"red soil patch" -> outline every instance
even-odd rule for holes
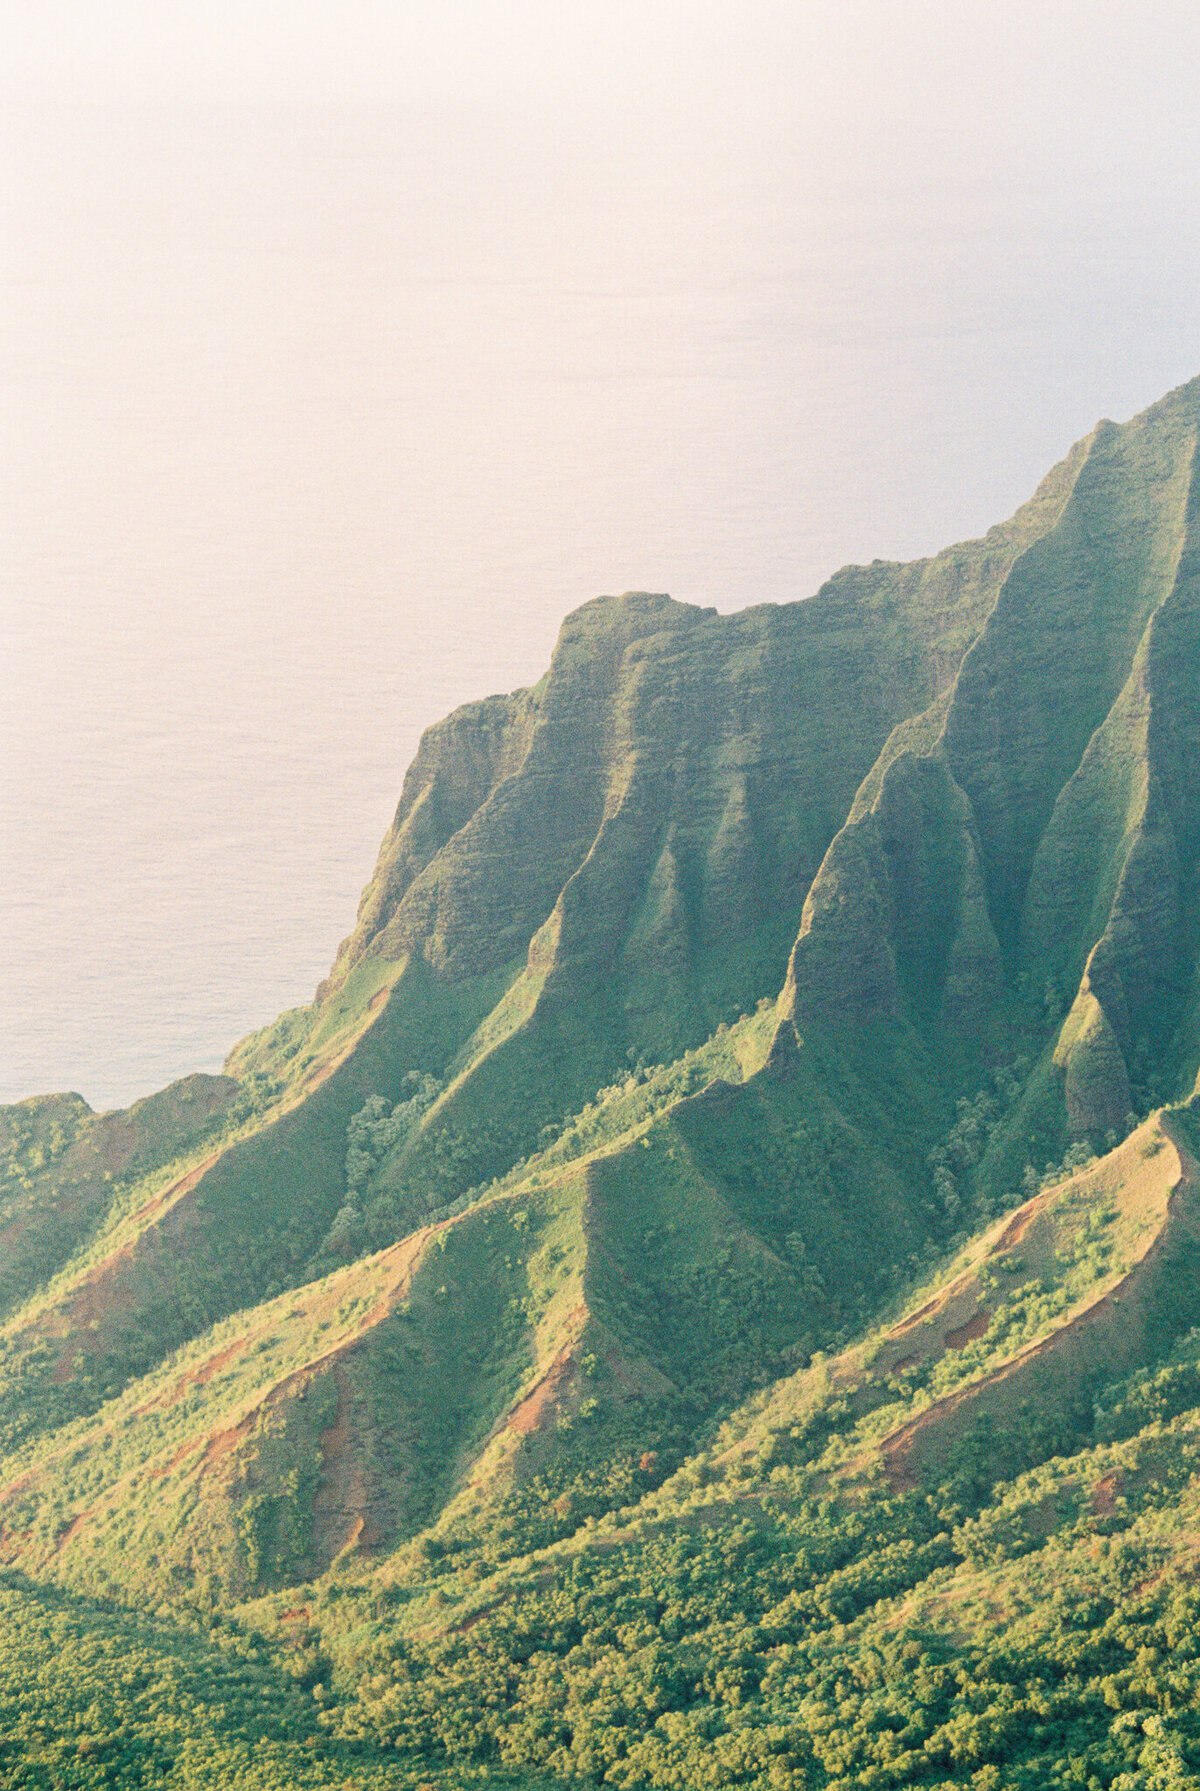
[[[887,1438],[880,1447],[884,1468],[893,1490],[911,1490],[917,1483],[910,1458],[920,1453],[922,1444],[955,1423],[957,1414],[987,1400],[992,1414],[1002,1413],[1009,1400],[1020,1397],[1028,1372],[1050,1355],[1056,1357],[1068,1382],[1074,1367],[1107,1343],[1119,1355],[1123,1341],[1136,1335],[1138,1303],[1147,1282],[1170,1247],[1176,1222],[1190,1229],[1196,1225],[1195,1214],[1180,1212],[1181,1196],[1196,1193],[1196,1162],[1164,1125],[1163,1132],[1175,1149],[1180,1174],[1157,1197],[1164,1199],[1158,1225],[1140,1257],[1131,1262],[1124,1276],[1105,1294],[1075,1314],[1069,1322],[1022,1349],[981,1378],[943,1397]],[[1148,1190],[1143,1185],[1144,1173],[1141,1164],[1125,1185],[1127,1209],[1146,1211]],[[1118,1312],[1126,1300],[1135,1310]]]
[[[60,1344],[60,1355],[51,1376],[58,1385],[70,1380],[77,1351],[94,1351],[100,1341],[93,1333],[110,1317],[133,1305],[128,1284],[136,1265],[146,1267],[154,1263],[154,1255],[146,1259],[145,1248],[152,1239],[151,1250],[160,1251],[165,1241],[161,1233],[145,1233],[91,1269],[76,1289],[66,1309],[50,1316],[49,1332]],[[417,1233],[392,1248],[386,1281],[380,1299],[359,1324],[359,1335],[388,1315],[409,1280],[414,1262],[425,1243],[441,1225]],[[193,1373],[195,1382],[202,1384],[223,1365],[233,1351],[245,1347],[250,1337],[236,1344]],[[184,1183],[194,1186],[217,1158],[213,1157],[175,1183],[175,1208],[187,1190]],[[184,1377],[171,1397],[178,1398],[191,1377]],[[318,1364],[310,1364],[303,1374],[305,1379]],[[335,1356],[344,1344],[327,1354]]]
[[[912,1333],[957,1304],[961,1310],[963,1294],[974,1291],[975,1271],[968,1269],[940,1293],[892,1328],[888,1339],[893,1343],[908,1339]],[[930,1335],[928,1345],[898,1359],[889,1372],[896,1375],[924,1358],[939,1355],[944,1349],[959,1350],[984,1335],[992,1315],[985,1309],[938,1339]],[[987,1254],[993,1258],[1020,1241],[1046,1203],[1043,1196],[1015,1212]]]
[[[994,1256],[1018,1244],[1023,1238],[1041,1208],[1038,1199],[1017,1210],[989,1252],[989,1256]]]
[[[94,1322],[108,1316],[115,1303],[114,1291],[107,1283],[132,1267],[133,1257],[131,1249],[127,1245],[89,1272],[75,1292],[67,1314],[68,1323],[77,1328],[86,1328]]]
[[[148,1229],[90,1269],[68,1297],[65,1305],[37,1320],[36,1329],[60,1344],[61,1354],[51,1375],[59,1385],[71,1378],[73,1355],[78,1351],[94,1352],[104,1340],[92,1334],[101,1331],[105,1321],[137,1306],[131,1281],[136,1270],[153,1275],[160,1271],[167,1240],[162,1229]],[[179,1216],[180,1201],[217,1159],[215,1155],[171,1185],[175,1193],[170,1205]],[[170,1188],[159,1198],[165,1200]]]
[[[309,1095],[316,1091],[333,1073],[338,1066],[337,1061],[331,1061],[319,1067],[307,1075],[301,1084],[302,1094]]]
[[[884,1441],[881,1451],[884,1469],[889,1489],[894,1493],[904,1493],[914,1491],[919,1487],[919,1480],[909,1460],[912,1450],[912,1438],[905,1434],[901,1439]]]
[[[253,1411],[232,1427],[210,1433],[199,1440],[204,1449],[203,1467],[207,1468],[228,1456],[251,1433],[255,1415]],[[198,1443],[193,1442],[179,1452],[178,1460]]]
[[[163,1479],[190,1456],[198,1456],[201,1473],[216,1466],[252,1435],[261,1411],[304,1388],[315,1375],[330,1367],[338,1380],[339,1402],[334,1421],[321,1438],[323,1485],[317,1499],[314,1529],[334,1544],[327,1560],[354,1541],[372,1549],[382,1539],[366,1480],[355,1460],[352,1404],[340,1360],[372,1326],[388,1316],[411,1281],[412,1270],[433,1230],[427,1229],[393,1247],[382,1260],[380,1297],[355,1328],[319,1357],[309,1361],[267,1390],[237,1422],[186,1438],[165,1462],[140,1468],[151,1479]],[[85,1324],[121,1307],[127,1272],[134,1264],[128,1246],[90,1272],[68,1309],[51,1316],[60,1324]],[[254,1331],[234,1341],[182,1375],[165,1392],[137,1410],[139,1414],[177,1401],[189,1385],[206,1383],[262,1333]],[[59,1381],[69,1377],[74,1352],[94,1341],[83,1328],[54,1338],[64,1352],[54,1374]],[[37,1478],[37,1470],[29,1470],[0,1491],[0,1502],[12,1498]],[[319,1304],[305,1311],[310,1322],[324,1308]]]
[[[300,1085],[301,1092],[304,1096],[313,1093],[345,1063],[361,1037],[361,1028],[343,1047],[324,1060],[319,1061],[307,1072]]]
[[[907,1338],[910,1333],[926,1325],[958,1300],[966,1289],[973,1288],[974,1280],[972,1271],[968,1269],[962,1272],[950,1283],[915,1312],[902,1319],[888,1331],[888,1339],[892,1341]]]
[[[333,1370],[337,1391],[337,1403],[333,1423],[323,1431],[320,1441],[323,1474],[328,1474],[339,1470],[344,1459],[349,1435],[345,1372],[338,1366]]]
[[[360,1326],[360,1333],[376,1325],[389,1315],[399,1294],[405,1291],[411,1279],[411,1272],[417,1258],[427,1242],[438,1232],[445,1229],[451,1221],[443,1221],[436,1225],[422,1230],[391,1248],[390,1276],[377,1303],[367,1313]]]
[[[1114,1514],[1116,1497],[1123,1491],[1124,1477],[1119,1471],[1114,1471],[1101,1479],[1093,1489],[1091,1499],[1091,1512],[1094,1517],[1107,1517]]]
[[[121,1284],[133,1262],[131,1249],[125,1247],[89,1272],[75,1292],[66,1311],[58,1314],[59,1324],[52,1327],[51,1334],[56,1336],[62,1348],[51,1375],[54,1384],[62,1384],[69,1380],[73,1371],[73,1359],[76,1352],[95,1348],[90,1329],[121,1304]]]
[[[176,1384],[172,1396],[172,1404],[180,1398],[189,1386],[206,1384],[231,1360],[248,1346],[252,1338],[248,1336],[236,1340],[195,1369],[184,1374]]]
[[[944,1340],[945,1348],[956,1351],[963,1349],[970,1343],[982,1337],[986,1333],[992,1315],[984,1308],[968,1321],[945,1335]]]
[[[543,1416],[557,1393],[573,1362],[573,1348],[569,1346],[557,1356],[532,1390],[513,1410],[508,1419],[506,1428],[522,1435],[528,1435],[538,1428]]]
[[[172,1471],[190,1454],[194,1453],[203,1447],[206,1440],[204,1436],[193,1436],[183,1443],[166,1463],[149,1471],[149,1477],[157,1479],[162,1478]]]
[[[222,1153],[218,1151],[211,1154],[200,1164],[183,1174],[153,1197],[133,1215],[133,1222],[138,1222],[176,1199],[193,1190]]]
[[[356,1457],[352,1390],[343,1365],[336,1360],[332,1370],[337,1390],[337,1403],[333,1421],[320,1436],[321,1478],[313,1509],[314,1546],[326,1564],[347,1548],[359,1545],[367,1549],[376,1547],[382,1535],[371,1511],[371,1495],[365,1474]]]
[[[925,1305],[894,1328],[893,1335],[900,1335],[911,1329],[928,1317],[943,1303],[945,1296],[941,1295],[934,1298]]]

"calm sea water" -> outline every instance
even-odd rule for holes
[[[774,151],[739,160],[728,141],[623,125],[421,113],[241,110],[15,116],[6,139],[3,523],[6,546],[0,658],[0,1100],[73,1087],[99,1107],[128,1101],[193,1068],[215,1069],[235,1038],[309,996],[349,925],[421,729],[458,702],[539,677],[564,612],[599,592],[650,588],[727,609],[806,596],[841,562],[928,553],[1002,519],[1098,415],[1126,416],[1200,369],[1197,244],[1180,226],[1179,194],[1096,178],[1059,191],[1026,166],[964,181],[936,164],[864,180]]]

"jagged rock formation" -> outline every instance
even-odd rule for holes
[[[170,1584],[207,1572],[234,1594],[324,1571],[348,1549],[374,1557],[528,1483],[585,1435],[599,1456],[669,1433],[683,1451],[713,1414],[869,1320],[914,1265],[1027,1196],[1027,1180],[1076,1141],[1110,1151],[1151,1106],[1190,1095],[1200,1063],[1200,595],[1196,535],[1200,381],[1126,425],[1099,424],[1009,523],[922,563],[845,569],[807,601],[724,616],[647,594],[598,599],[569,617],[540,685],[462,708],[425,735],[352,931],[312,1006],[236,1047],[224,1078],[194,1078],[126,1115],[96,1117],[65,1095],[8,1110],[0,1374],[4,1558],[98,1586],[155,1569]]]

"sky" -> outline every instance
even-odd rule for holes
[[[1,525],[6,543],[0,657],[0,1100],[71,1086],[98,1104],[128,1100],[193,1067],[216,1068],[235,1036],[312,993],[352,915],[421,729],[456,703],[539,677],[564,613],[602,590],[655,589],[723,609],[806,597],[842,562],[926,554],[1002,519],[1101,414],[1123,419],[1200,370],[1200,110],[1194,98],[1200,19],[1182,5],[906,3],[550,5],[49,4],[0,7]]]

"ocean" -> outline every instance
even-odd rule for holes
[[[537,679],[565,612],[602,591],[657,590],[724,610],[804,598],[845,561],[918,557],[1005,518],[1100,414],[1125,417],[1200,370],[1197,242],[1179,223],[1178,193],[1091,171],[1058,188],[1024,159],[970,177],[933,160],[865,174],[844,160],[789,156],[787,126],[739,157],[727,122],[710,137],[635,115],[542,116],[429,106],[100,108],[13,113],[6,125],[0,688],[0,1101],[74,1088],[98,1108],[126,1103],[193,1069],[216,1070],[234,1039],[310,996],[346,932],[422,729],[459,702]]]

